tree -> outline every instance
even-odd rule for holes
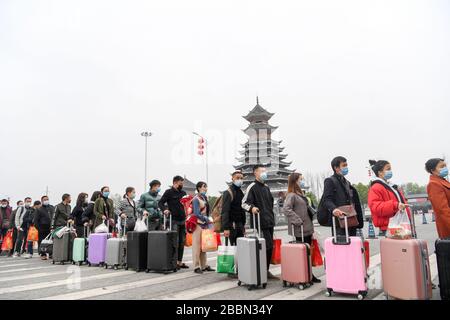
[[[209,196],[208,199],[208,201],[211,211],[218,198],[217,196]]]
[[[317,208],[318,204],[318,201],[316,195],[310,191],[308,191],[307,193],[306,191],[306,195],[309,199],[310,197],[311,203],[312,201],[313,206]]]
[[[368,197],[369,185],[363,184],[364,183],[359,183],[357,184],[353,184],[354,188],[357,190],[360,200],[362,206],[365,207],[367,206],[368,202]]]
[[[427,193],[426,190],[426,186],[422,186],[416,183],[409,182],[409,183],[401,185],[402,190],[408,195],[415,194],[422,194]]]

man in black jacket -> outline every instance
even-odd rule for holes
[[[163,211],[166,216],[172,215],[172,226],[173,230],[177,232],[178,236],[178,254],[177,265],[178,269],[185,268],[189,268],[186,264],[182,263],[183,256],[186,237],[186,228],[185,224],[186,218],[184,208],[180,201],[187,193],[181,189],[183,189],[184,179],[180,176],[175,176],[173,179],[173,186],[169,189],[165,191],[158,204],[159,208]]]
[[[261,230],[260,231],[266,243],[267,271],[269,270],[273,249],[273,238],[275,222],[273,208],[274,204],[274,200],[269,187],[264,183],[267,179],[267,171],[265,167],[261,165],[255,165],[253,169],[253,173],[256,179],[247,189],[244,197],[242,201],[242,208],[252,214],[258,215],[258,219],[260,219]],[[280,279],[273,275],[268,271],[268,278],[271,279]],[[253,227],[257,229],[257,226]]]
[[[244,194],[241,188],[243,183],[243,175],[241,171],[237,171],[232,174],[232,183],[228,190],[223,193],[222,204],[222,210],[221,214],[222,218],[222,224],[224,232],[224,236],[230,240],[230,245],[235,246],[237,243],[237,238],[245,236],[245,228],[246,216],[245,211],[242,207],[242,201],[244,197]]]
[[[47,237],[50,232],[52,220],[55,212],[54,206],[50,205],[48,196],[42,196],[41,198],[42,206],[36,210],[34,218],[34,222],[33,222],[36,227],[38,231],[38,246],[40,247],[41,242]],[[47,260],[47,254],[41,254],[41,260]]]
[[[331,166],[334,172],[334,175],[324,180],[323,204],[330,214],[330,220],[333,215],[336,220],[337,236],[345,236],[345,229],[340,227],[337,218],[344,216],[344,212],[337,208],[346,205],[354,205],[357,215],[359,225],[355,227],[349,228],[349,236],[356,236],[357,230],[359,228],[363,228],[364,224],[363,214],[359,196],[356,190],[345,177],[348,173],[348,167],[347,160],[343,157],[339,156],[332,159]]]

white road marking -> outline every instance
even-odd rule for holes
[[[10,281],[21,280],[37,278],[52,276],[60,274],[67,274],[66,270],[62,272],[56,272],[38,273],[30,274],[19,276],[9,277],[11,276],[6,277],[2,277],[0,278],[0,282]]]

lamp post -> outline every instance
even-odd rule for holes
[[[152,136],[154,134],[151,132],[146,132],[148,131],[140,133],[142,134],[140,135],[145,138],[145,162],[144,169],[145,167],[144,186],[144,192],[146,191],[147,187],[147,173],[148,155],[148,138]]]
[[[205,155],[205,159],[206,175],[206,182],[209,186],[209,177],[208,158],[208,151],[209,153],[208,147],[208,143],[206,139],[202,136],[196,132],[192,132],[192,133],[200,138],[198,142],[198,154],[201,156]]]

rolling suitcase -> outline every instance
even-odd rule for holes
[[[178,241],[177,232],[172,231],[172,216],[170,216],[170,224],[168,230],[166,227],[166,217],[164,214],[164,226],[166,230],[162,231],[150,231],[148,234],[147,267],[146,273],[151,271],[167,273],[170,272],[177,272],[177,257]]]
[[[65,232],[64,232],[61,238],[55,236],[53,239],[53,247],[52,262],[53,264],[58,263],[63,264],[71,261],[71,255],[72,251],[73,241],[75,237],[75,234],[72,227],[68,225],[67,227],[70,228]]]
[[[111,238],[107,240],[106,248],[105,269],[108,269],[108,266],[112,266],[117,271],[119,266],[124,267],[126,264],[126,226],[127,222],[125,218],[124,228],[122,237],[116,238]]]
[[[126,259],[126,263],[125,270],[132,269],[138,272],[143,271],[147,269],[148,237],[148,230],[144,232],[139,232],[135,231],[127,233],[127,239],[126,248],[127,254]],[[147,229],[148,227],[148,218],[147,220]]]
[[[258,215],[258,231],[256,228],[255,214],[253,214],[253,223],[255,230],[255,235],[251,237],[243,237],[237,239],[237,250],[236,255],[239,266],[238,277],[238,287],[244,284],[248,286],[248,290],[256,289],[256,288],[261,287],[265,289],[267,285],[267,273],[266,244],[265,239],[261,237],[260,218]]]
[[[450,300],[450,239],[438,239],[435,244],[435,250],[437,262],[439,281],[440,295],[442,300]]]
[[[432,285],[427,244],[426,240],[418,240],[415,227],[414,218],[412,214],[413,239],[404,240],[384,238],[380,240],[381,271],[384,290],[386,299],[392,298],[406,300],[427,300],[432,298]]]
[[[365,298],[368,292],[364,244],[361,237],[349,237],[348,230],[347,216],[344,220],[346,234],[345,241],[339,240],[342,238],[336,236],[336,220],[333,216],[332,220],[334,235],[326,239],[324,244],[325,254],[325,261],[326,285],[327,289],[326,296],[331,296],[333,292],[338,293],[358,295],[357,296],[360,301]]]
[[[88,227],[84,227],[84,237],[82,238],[75,238],[73,242],[72,261],[73,264],[78,264],[80,267],[85,261],[86,263],[87,251],[87,237],[89,236],[86,230],[90,229]]]
[[[293,230],[293,241],[281,245],[281,277],[284,288],[290,284],[293,285],[298,285],[300,291],[312,285],[312,272],[311,251],[310,244],[304,243],[303,228],[303,224],[301,227],[302,242],[297,242]]]
[[[88,266],[96,265],[99,266],[103,266],[105,261],[106,255],[106,244],[109,237],[109,233],[90,233],[88,240],[89,243],[88,248]],[[109,231],[109,220],[107,224]]]

